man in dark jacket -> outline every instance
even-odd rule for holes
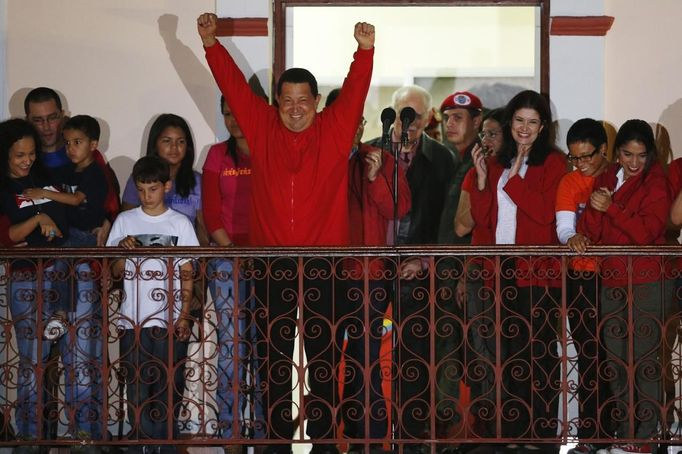
[[[418,86],[404,86],[393,94],[393,107],[399,115],[390,132],[392,147],[398,151],[398,163],[406,172],[412,199],[411,211],[398,220],[396,245],[419,245],[438,244],[438,233],[442,214],[455,171],[454,155],[445,147],[427,136],[424,131],[432,116],[430,93]],[[419,440],[419,443],[409,443],[404,446],[404,453],[415,454],[428,451],[422,440],[436,435],[427,426],[428,415],[432,412],[429,363],[431,335],[438,336],[438,332],[429,328],[430,310],[428,293],[429,271],[427,258],[408,257],[401,260],[400,275],[401,279],[398,302],[394,309],[398,342],[395,352],[396,369],[399,375],[395,379],[399,417],[397,421],[396,438]],[[407,130],[407,141],[401,145],[402,126],[399,113],[406,107],[412,107],[416,113],[416,117]],[[394,225],[391,221],[388,234],[390,239],[394,237]],[[377,138],[370,143],[375,146],[381,146],[381,139]]]
[[[439,331],[448,330],[446,335],[436,337],[437,385],[438,419],[437,434],[439,438],[451,438],[457,434],[458,424],[462,419],[457,413],[457,404],[459,400],[459,388],[462,374],[467,366],[467,359],[473,355],[463,355],[463,328],[460,321],[465,320],[463,308],[457,304],[455,289],[464,268],[461,259],[445,257],[439,260],[437,275],[447,277],[439,281],[438,305],[436,309]],[[464,91],[448,95],[442,102],[440,108],[447,143],[454,152],[456,166],[453,179],[449,188],[440,224],[438,239],[439,244],[467,245],[471,243],[471,234],[460,236],[454,232],[454,220],[459,202],[463,180],[473,163],[471,152],[477,142],[478,133],[482,122],[482,104],[479,98],[472,93]]]

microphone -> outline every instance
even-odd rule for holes
[[[416,112],[413,108],[408,106],[404,108],[400,111],[400,119],[402,123],[402,128],[401,141],[403,146],[406,146],[408,142],[408,135],[407,131],[411,123],[415,120],[416,116]]]
[[[392,107],[388,107],[383,110],[381,114],[382,132],[382,141],[385,143],[389,141],[389,130],[391,126],[394,122],[396,118],[396,111]]]

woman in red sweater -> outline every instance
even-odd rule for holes
[[[602,341],[607,351],[607,360],[600,373],[608,376],[612,402],[617,408],[617,435],[620,440],[646,440],[657,433],[661,409],[661,381],[662,373],[659,355],[664,310],[667,302],[671,301],[671,285],[665,282],[661,257],[634,256],[605,257],[600,265],[603,284],[600,309]],[[617,161],[595,180],[588,205],[578,224],[578,231],[588,237],[592,244],[619,245],[645,245],[664,244],[666,227],[672,200],[667,179],[662,167],[658,162],[653,132],[649,124],[641,120],[628,120],[618,131],[614,145]],[[609,447],[610,454],[651,453],[651,446],[647,444],[625,443]],[[634,425],[629,424],[630,416],[634,416]]]
[[[252,283],[244,273],[239,273],[237,279],[232,273],[238,269],[232,258],[223,257],[210,260],[207,267],[208,287],[215,305],[216,350],[217,404],[216,421],[207,421],[207,426],[211,429],[215,428],[219,436],[227,440],[243,437],[263,438],[265,426],[259,376],[256,372],[258,367],[255,351],[256,339],[253,302],[249,298]],[[229,140],[210,146],[202,171],[202,209],[206,226],[212,245],[219,247],[249,246],[249,200],[251,192],[251,162],[248,144],[228,104],[222,96],[220,104],[225,126],[230,135]],[[225,452],[242,452],[242,445],[234,444]],[[252,410],[255,420],[249,420],[247,409]],[[236,380],[239,391],[234,393]],[[236,409],[238,414],[232,412]]]
[[[528,257],[501,257],[502,288],[496,289],[502,297],[500,343],[502,351],[497,352],[502,362],[502,374],[494,379],[502,382],[504,405],[496,410],[504,428],[500,436],[514,438],[556,438],[558,430],[558,399],[560,387],[556,321],[560,313],[559,266],[556,259]],[[554,202],[559,181],[567,169],[565,155],[555,149],[551,141],[552,118],[549,106],[543,95],[529,90],[517,94],[506,107],[503,128],[505,146],[496,157],[486,160],[480,150],[475,151],[473,157],[476,170],[476,185],[470,196],[475,229],[480,229],[479,237],[489,239],[492,244],[541,245],[558,243],[555,228]],[[543,445],[544,452],[558,452],[556,445]],[[539,446],[523,445],[522,449],[539,451]],[[492,305],[487,316],[495,320],[495,309]],[[495,400],[495,394],[482,398]]]

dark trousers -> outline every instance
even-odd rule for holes
[[[382,391],[382,374],[380,360],[380,352],[384,330],[383,322],[390,298],[384,281],[369,280],[366,294],[363,281],[349,281],[344,297],[349,311],[337,333],[340,338],[337,342],[341,343],[345,333],[347,340],[345,355],[345,363],[342,413],[344,425],[344,434],[349,438],[366,438],[368,424],[369,437],[380,442],[387,434],[388,407]]]
[[[120,343],[120,360],[125,379],[128,405],[128,412],[131,428],[131,437],[142,439],[170,440],[178,437],[177,419],[180,411],[184,387],[184,372],[187,354],[187,342],[181,342],[173,339],[173,362],[169,365],[169,329],[162,327],[145,328],[124,330]],[[169,445],[163,448],[163,452],[175,452],[174,447]],[[169,391],[172,399],[169,404]],[[173,419],[167,419],[172,413]],[[168,377],[173,377],[170,383]],[[172,389],[167,388],[171,385]]]
[[[433,391],[436,399],[436,417],[435,436],[440,439],[450,439],[462,437],[461,432],[464,412],[460,400],[460,386],[464,378],[465,367],[464,358],[464,307],[457,302],[456,295],[456,290],[464,268],[461,259],[452,257],[441,257],[436,260],[436,287],[434,314],[435,320],[433,326],[436,368],[436,385]]]
[[[602,333],[606,350],[607,360],[602,370],[608,374],[611,397],[617,408],[617,436],[621,439],[646,439],[656,435],[662,416],[662,388],[663,366],[660,347],[663,336],[663,317],[666,307],[672,299],[672,284],[666,281],[658,281],[653,283],[633,284],[631,288],[632,294],[628,295],[628,287],[604,287],[601,292],[601,316],[603,320]]]
[[[292,404],[299,410],[299,416],[307,419],[307,435],[314,440],[332,439],[336,437],[337,422],[332,415],[338,414],[338,366],[341,356],[341,349],[336,340],[337,321],[343,312],[343,303],[335,300],[335,287],[337,283],[333,259],[315,258],[304,259],[300,270],[296,258],[283,257],[256,261],[255,283],[258,307],[256,313],[258,328],[258,351],[261,380],[265,387],[263,394],[264,407],[267,424],[267,438],[289,440],[293,437]],[[302,366],[296,371],[297,387],[292,388],[294,343],[297,333],[297,325],[302,327],[303,340],[307,361],[305,370]],[[270,450],[288,453],[291,449],[290,444],[271,445]],[[298,395],[307,394],[303,407],[298,404],[298,397],[292,403],[292,390]],[[307,370],[309,383],[306,389],[303,377]]]
[[[469,413],[476,419],[471,429],[471,435],[477,438],[497,438],[497,375],[496,370],[497,358],[497,335],[496,328],[497,316],[495,302],[495,292],[491,285],[494,281],[485,279],[480,264],[472,263],[468,269],[465,284],[465,323],[466,329],[464,362],[466,369],[465,379],[470,391],[470,400]]]
[[[502,371],[505,389],[502,401],[502,419],[503,435],[512,438],[556,438],[559,426],[558,405],[561,392],[560,362],[557,349],[561,304],[561,290],[556,288],[533,286],[529,287],[509,286],[502,291],[502,319],[501,338],[506,347],[503,353]]]

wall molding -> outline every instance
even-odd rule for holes
[[[551,18],[550,35],[555,36],[605,36],[610,29],[614,21],[614,17],[610,16],[556,16]]]
[[[236,36],[268,36],[268,18],[218,18],[217,31],[216,35],[221,37]]]

